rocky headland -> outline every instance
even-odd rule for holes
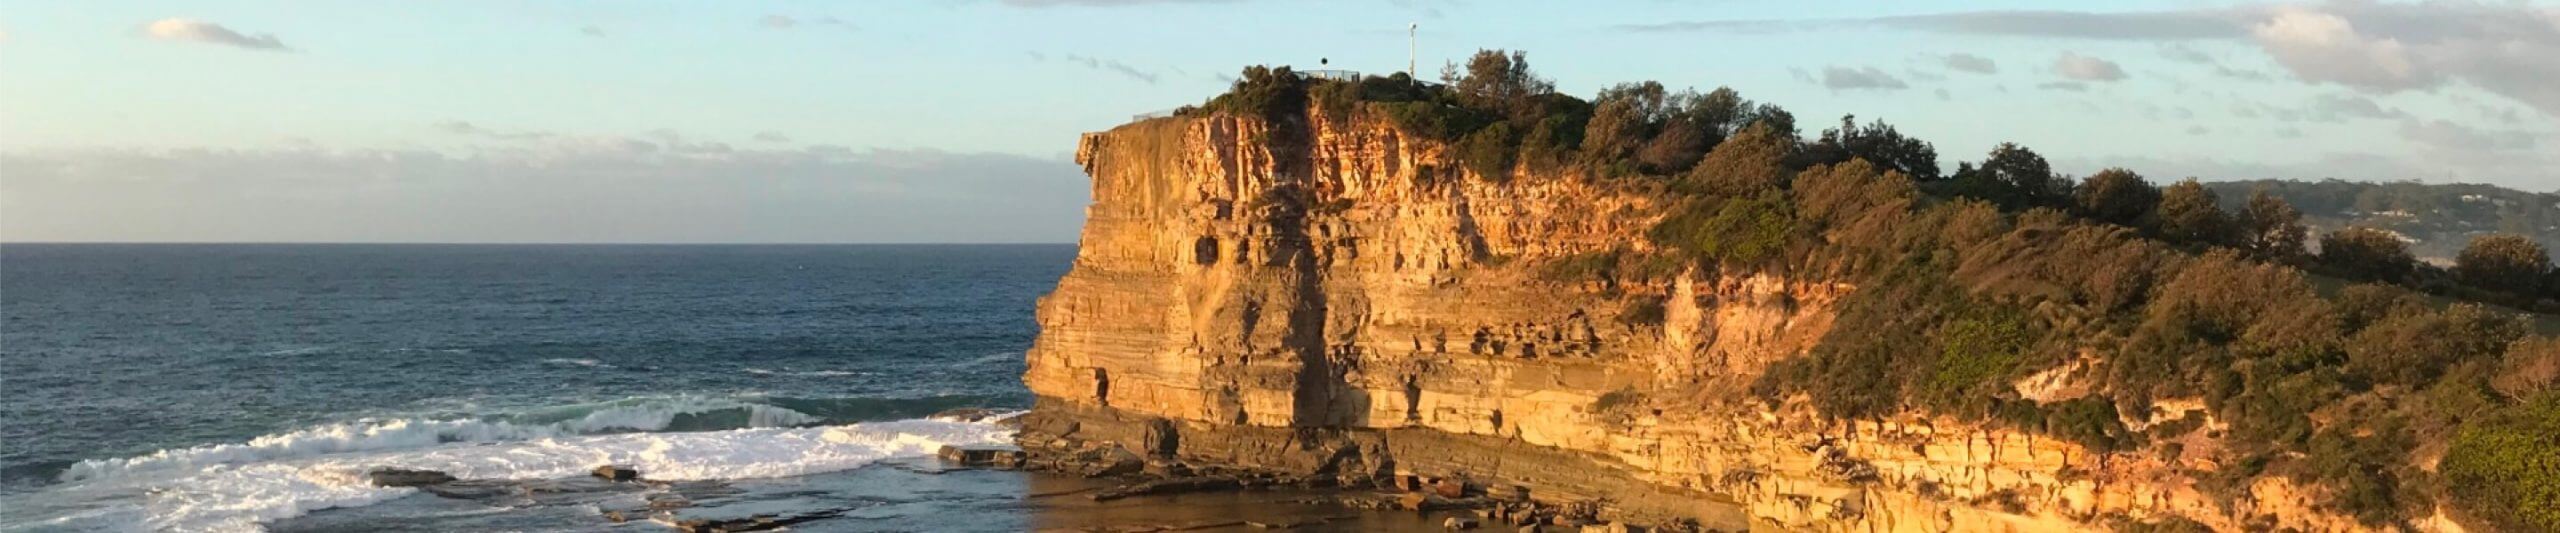
[[[1660,185],[1601,177],[1582,167],[1545,170],[1523,163],[1489,176],[1466,164],[1454,143],[1411,131],[1372,106],[1343,111],[1301,100],[1267,113],[1192,111],[1084,135],[1075,156],[1092,179],[1092,199],[1074,268],[1038,306],[1039,334],[1023,379],[1039,399],[1018,437],[1035,469],[1226,470],[1228,477],[1154,476],[1222,489],[1246,471],[1304,486],[1338,487],[1471,506],[1486,520],[1535,525],[1615,524],[1701,530],[1925,531],[2054,531],[2144,527],[2324,531],[2381,529],[2464,530],[2442,511],[2421,511],[2397,526],[2371,524],[2326,503],[2333,493],[2274,473],[2240,476],[2236,491],[2198,488],[2214,455],[2159,453],[2159,441],[2208,451],[2225,428],[2199,399],[2169,396],[2114,420],[2132,429],[2184,422],[2188,433],[2159,432],[2154,446],[2100,449],[2007,424],[1910,408],[1864,418],[1828,416],[1805,398],[1753,390],[1765,373],[1849,332],[1834,331],[1862,279],[1824,269],[1722,269],[1674,263],[1658,276],[1556,274],[1590,256],[1668,253],[1645,236],[1683,206]],[[2010,396],[2055,403],[2103,388],[2102,357],[2084,353],[2002,381]]]

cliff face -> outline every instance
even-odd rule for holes
[[[1578,176],[1481,177],[1462,172],[1448,147],[1373,120],[1334,121],[1312,111],[1304,123],[1220,115],[1150,120],[1083,137],[1077,157],[1093,179],[1093,199],[1074,268],[1039,305],[1040,333],[1024,381],[1042,400],[1026,433],[1115,442],[1137,451],[1240,464],[1348,474],[1407,471],[1537,487],[1541,499],[1609,499],[1626,517],[1696,517],[1710,526],[1877,531],[2015,531],[2092,528],[2104,517],[2186,516],[2223,530],[2250,522],[2320,530],[2353,529],[2353,521],[2306,511],[2308,497],[2277,485],[2257,491],[2264,501],[2225,510],[2158,459],[2128,455],[2095,457],[2068,443],[1917,417],[1842,426],[1826,424],[1799,406],[1772,411],[1745,399],[1747,385],[1770,362],[1804,353],[1828,333],[1839,301],[1856,288],[1827,280],[1687,273],[1670,282],[1552,281],[1540,269],[1578,254],[1647,247],[1642,236],[1666,208],[1656,195]]]

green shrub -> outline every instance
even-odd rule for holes
[[[1507,182],[1516,168],[1516,155],[1518,151],[1518,137],[1507,123],[1497,123],[1467,135],[1456,147],[1461,164],[1480,177],[1493,182]]]
[[[1446,102],[1425,100],[1417,101],[1384,103],[1376,105],[1390,121],[1403,131],[1426,138],[1449,142],[1455,142],[1492,122],[1492,117]]]
[[[1796,228],[1791,204],[1781,195],[1772,194],[1756,198],[1725,199],[1692,204],[1686,209],[1665,219],[1649,231],[1648,236],[1657,244],[1702,258],[1738,265],[1755,265],[1773,259],[1795,240]]]
[[[1933,371],[1921,390],[1931,405],[1944,409],[1976,411],[1982,401],[2007,388],[2007,379],[2015,372],[2032,337],[2023,315],[2011,309],[1995,308],[1981,310],[1947,323],[1940,328],[1941,353]]]
[[[2518,531],[2560,531],[2560,393],[2546,393],[2534,401],[2510,407],[2504,412],[2465,427],[2453,441],[2439,467],[2457,507],[2507,529]]]
[[[2140,444],[2140,438],[2123,426],[2116,404],[2109,399],[2091,396],[2057,402],[2045,406],[2049,412],[2045,417],[2045,430],[2058,438],[2079,444],[2095,452],[2108,452],[2134,448]]]
[[[1616,277],[1621,259],[1625,252],[1622,248],[1604,251],[1579,253],[1562,257],[1549,261],[1540,268],[1539,273],[1543,278],[1554,281],[1572,282],[1591,281],[1611,281]]]

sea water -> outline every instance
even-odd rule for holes
[[[1010,434],[993,424],[922,418],[955,407],[1025,408],[1021,354],[1033,339],[1032,305],[1070,265],[1073,246],[204,245],[0,244],[0,531],[386,529],[429,516],[419,528],[600,529],[594,509],[506,509],[443,503],[409,489],[373,487],[362,474],[377,467],[430,468],[468,479],[572,478],[601,463],[632,465],[654,480],[790,484],[778,493],[860,499],[887,480],[909,492],[878,499],[884,514],[920,498],[914,485],[992,483],[890,472],[866,478],[845,473],[929,454],[941,445],[1004,442]],[[982,521],[1000,530],[1024,525]]]

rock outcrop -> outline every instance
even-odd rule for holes
[[[2148,455],[2093,455],[2070,443],[1921,417],[1835,426],[1797,405],[1771,409],[1749,398],[1748,384],[1772,361],[1802,355],[1827,334],[1842,298],[1857,288],[1833,280],[1687,273],[1648,283],[1541,275],[1549,266],[1581,255],[1647,248],[1643,235],[1669,206],[1644,186],[1577,175],[1480,176],[1461,168],[1450,148],[1356,112],[1346,119],[1314,111],[1275,120],[1219,114],[1150,119],[1083,137],[1076,156],[1093,180],[1092,202],[1073,269],[1039,305],[1039,333],[1024,378],[1040,403],[1024,420],[1023,439],[1108,442],[1147,456],[1384,480],[1401,471],[1501,487],[1524,486],[1540,501],[1595,503],[1617,519],[1647,523],[1693,520],[1706,527],[1878,531],[2043,531],[2100,528],[2109,521],[2184,517],[2218,529],[2264,526],[2353,530],[2353,520],[2308,511],[2300,495],[2230,507],[2197,492],[2178,466]]]

